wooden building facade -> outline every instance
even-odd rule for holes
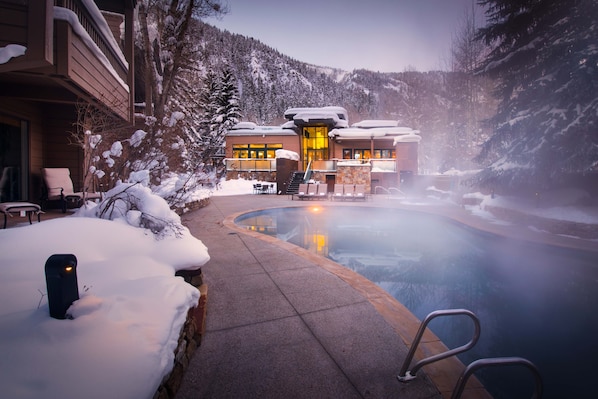
[[[0,179],[0,201],[23,201],[38,202],[41,196],[41,167],[69,167],[76,189],[82,189],[83,171],[82,149],[70,143],[71,132],[75,129],[78,104],[93,104],[127,124],[134,124],[133,28],[136,0],[106,0],[86,1],[64,0],[0,0]]]

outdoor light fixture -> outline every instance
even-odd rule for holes
[[[45,265],[45,269],[48,301],[50,316],[57,319],[65,319],[67,310],[73,302],[79,299],[77,276],[76,272],[77,258],[71,254],[57,254],[49,257]]]

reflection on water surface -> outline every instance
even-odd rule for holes
[[[481,321],[482,331],[480,340],[474,348],[459,357],[466,364],[481,357],[522,356],[535,363],[543,377],[546,398],[575,398],[594,397],[596,390],[594,381],[595,361],[598,357],[598,320],[593,311],[598,302],[598,260],[595,254],[520,242],[480,232],[438,217],[412,212],[372,208],[315,206],[315,207],[277,209],[250,213],[237,218],[236,223],[249,229],[273,236],[329,258],[353,270],[379,285],[421,319],[435,309],[464,308],[474,311]],[[515,367],[503,369],[486,369],[476,374],[496,398],[530,397],[533,390],[532,377],[524,370]],[[472,328],[470,320],[463,318],[437,318],[429,326],[449,347],[459,346],[470,339]]]

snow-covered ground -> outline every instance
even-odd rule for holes
[[[119,209],[122,216],[110,221],[90,216],[96,208],[82,209],[70,216],[31,224],[24,222],[0,232],[0,376],[1,396],[8,398],[152,398],[163,378],[172,370],[175,349],[188,309],[196,305],[199,297],[198,291],[174,275],[177,270],[198,268],[209,260],[208,249],[181,225],[179,216],[169,210],[166,202],[140,186],[135,188],[136,208],[178,226],[176,230],[157,235],[139,227],[141,212]],[[60,320],[49,317],[44,265],[52,254],[74,254],[78,260],[76,269],[80,299],[69,310],[70,319]],[[215,189],[199,188],[186,199],[195,200],[211,195],[235,195],[252,193],[254,181],[239,180],[220,183]],[[161,195],[177,187],[177,181],[165,183]]]
[[[151,398],[165,375],[169,373],[173,364],[173,352],[188,309],[197,304],[198,291],[174,275],[177,270],[200,267],[209,260],[208,249],[185,228],[178,229],[178,237],[167,234],[158,237],[147,230],[134,226],[139,224],[139,213],[123,211],[123,217],[113,221],[85,216],[90,210],[83,210],[71,216],[30,225],[26,222],[0,232],[0,383],[3,398]],[[44,268],[45,262],[53,254],[74,254],[78,259],[77,272],[80,299],[68,310],[72,319],[58,320],[49,316]],[[481,198],[482,205],[490,203],[531,212],[540,212],[549,217],[598,224],[598,209],[580,206],[580,193],[569,193],[567,198],[550,198],[555,203],[537,207],[535,203],[526,204],[509,198],[492,198],[473,193]],[[191,198],[198,199],[207,195],[251,195],[255,181],[234,180],[222,182],[215,188],[198,190]],[[176,214],[165,214],[164,201],[148,194],[140,198],[148,213],[160,214],[174,223],[181,221]],[[473,213],[480,211],[480,206],[471,207]]]
[[[491,215],[483,210],[487,207],[494,207],[510,209],[523,213],[549,219],[579,223],[598,224],[598,204],[593,203],[591,198],[586,192],[576,189],[570,189],[544,193],[540,197],[527,199],[505,196],[498,196],[484,195],[480,193],[471,193],[464,196],[471,198],[477,198],[480,202],[479,206],[471,206],[467,208],[474,214],[483,217],[495,218]]]
[[[179,216],[170,211],[165,201],[141,187],[136,187],[137,208],[179,227],[169,233],[165,228],[160,235],[135,226],[139,224],[140,212],[123,210],[122,217],[111,220],[83,216],[93,209],[82,210],[72,216],[0,230],[0,382],[3,398],[152,398],[164,376],[171,371],[180,330],[185,322],[188,309],[197,305],[199,291],[175,275],[176,270],[200,267],[209,260],[207,248],[181,225]],[[78,260],[76,270],[80,299],[69,308],[70,319],[60,320],[49,317],[44,265],[52,254],[74,254]]]

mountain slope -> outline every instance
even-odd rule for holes
[[[486,81],[451,72],[421,72],[381,73],[364,70],[346,71],[304,63],[289,57],[254,39],[220,30],[212,26],[199,22],[195,28],[197,39],[200,67],[206,69],[221,69],[228,65],[237,80],[241,107],[244,119],[261,124],[279,124],[284,122],[284,110],[293,107],[319,107],[332,105],[344,107],[349,112],[350,124],[365,119],[388,119],[399,120],[400,124],[420,130],[423,138],[420,147],[420,170],[427,172],[437,172],[453,168],[470,168],[474,166],[470,160],[478,153],[479,146],[488,136],[488,132],[481,122],[494,114],[495,103],[489,94],[490,86]]]

